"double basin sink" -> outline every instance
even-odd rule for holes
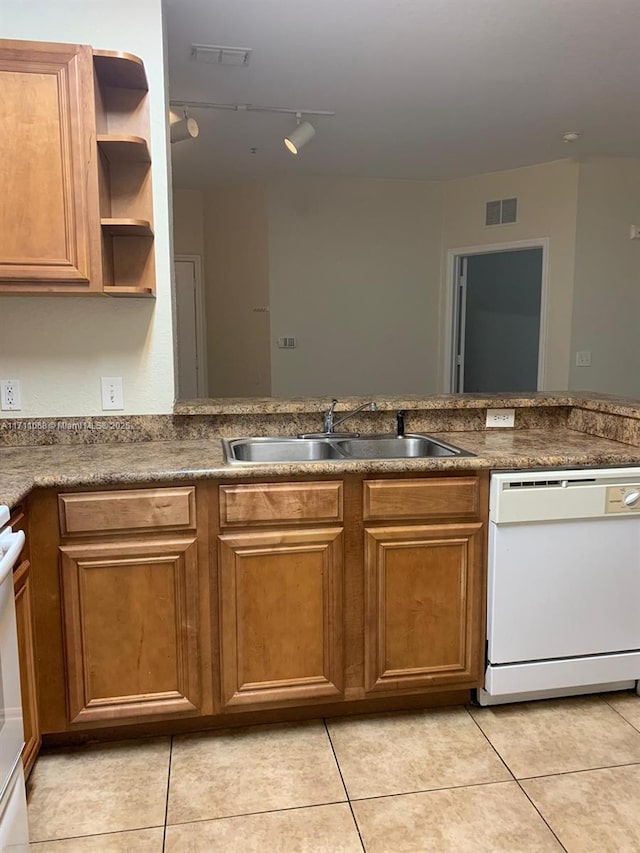
[[[427,435],[419,434],[409,434],[402,436],[391,434],[369,435],[351,435],[330,434],[310,437],[260,437],[231,439],[223,439],[226,463],[277,463],[382,459],[395,459],[441,457],[472,457],[474,454]]]

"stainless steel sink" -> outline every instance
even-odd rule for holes
[[[259,463],[306,462],[336,460],[388,459],[470,456],[474,454],[426,435],[411,434],[401,437],[391,434],[342,437],[338,434],[314,438],[268,437],[231,439],[222,439],[227,463]]]

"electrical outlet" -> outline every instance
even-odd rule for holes
[[[21,409],[21,405],[20,384],[19,380],[10,379],[0,380],[0,409],[3,411],[17,411]]]
[[[515,421],[515,409],[501,408],[503,409],[486,409],[486,428],[513,428]]]
[[[123,387],[123,381],[122,377],[101,377],[101,388],[102,410],[124,410]]]
[[[576,351],[576,366],[591,366],[591,351]]]

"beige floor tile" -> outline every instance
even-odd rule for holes
[[[319,720],[306,723],[260,726],[199,735],[175,737],[172,756],[168,818],[167,822],[171,824],[258,812],[345,801],[346,796],[324,726]]]
[[[367,853],[415,853],[419,851],[491,853],[544,853],[563,850],[515,781],[502,783],[394,796],[353,802],[353,808]]]
[[[640,849],[640,766],[634,765],[525,780],[522,785],[569,853],[637,853]]]
[[[599,697],[585,697],[525,703],[472,710],[473,716],[516,777],[521,778],[602,767],[640,761],[640,733],[636,731]]]
[[[464,708],[372,715],[332,720],[327,723],[336,754],[350,798],[360,798],[446,787],[502,781],[512,778]]]
[[[227,818],[217,820],[168,826],[165,853],[210,853],[217,850],[226,853],[332,853],[363,853],[358,834],[348,803],[337,804]]]
[[[104,835],[98,835],[54,841],[30,844],[30,850],[34,853],[133,853],[162,853],[163,847],[164,827],[150,829],[121,832]]]
[[[44,754],[39,758],[30,779],[28,804],[31,841],[40,841],[158,826],[164,823],[169,765],[170,738],[158,738],[90,747],[59,753]]]
[[[608,704],[630,723],[635,728],[640,731],[640,694],[626,692],[620,693],[606,694],[604,697]]]

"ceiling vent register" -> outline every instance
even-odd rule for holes
[[[193,44],[191,47],[191,56],[194,61],[217,65],[227,65],[244,67],[248,66],[250,61],[252,50],[251,48],[216,45],[211,45]]]
[[[518,198],[507,198],[507,199],[488,201],[485,206],[485,226],[492,226],[517,223],[517,214]]]

